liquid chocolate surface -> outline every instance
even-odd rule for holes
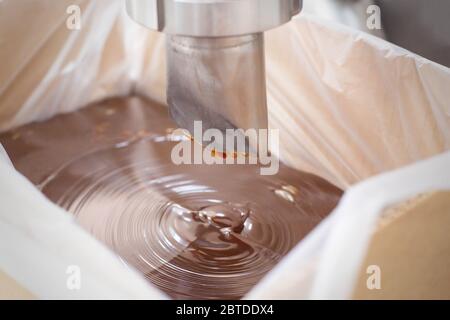
[[[171,160],[171,149],[181,138],[171,134],[175,124],[168,118],[166,107],[137,97],[111,99],[69,114],[60,115],[44,122],[30,124],[1,135],[0,140],[16,168],[40,189],[51,200],[74,215],[81,226],[119,255],[124,263],[136,269],[155,285],[173,298],[204,299],[237,299],[242,297],[334,208],[342,195],[342,191],[319,177],[281,165],[278,175],[262,176],[258,165],[175,165]]]

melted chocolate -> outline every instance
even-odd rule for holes
[[[280,259],[315,227],[336,205],[342,195],[342,191],[319,177],[281,165],[278,175],[261,177],[258,165],[174,165],[170,159],[171,150],[178,140],[170,133],[175,124],[168,118],[166,107],[134,97],[108,100],[72,113],[58,116],[44,122],[27,125],[2,135],[0,139],[16,168],[41,189],[48,198],[75,215],[79,224],[117,253],[126,264],[135,268],[151,282],[174,298],[216,298],[239,299],[254,286]]]

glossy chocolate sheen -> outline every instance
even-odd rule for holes
[[[124,263],[137,269],[152,283],[174,298],[219,299],[240,299],[334,208],[342,195],[341,190],[315,175],[297,171],[281,164],[279,173],[273,176],[261,176],[258,165],[175,165],[171,160],[171,151],[180,138],[171,134],[175,124],[168,118],[166,107],[135,97],[108,100],[72,113],[58,116],[44,122],[30,124],[1,135],[0,139],[16,168],[41,189],[48,198],[75,215],[78,223],[120,256]]]

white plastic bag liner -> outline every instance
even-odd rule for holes
[[[450,69],[427,60],[376,37],[338,25],[332,25],[304,15],[292,23],[268,33],[266,40],[270,125],[281,130],[280,157],[292,166],[314,172],[343,187],[378,173],[400,167],[450,149]]]
[[[0,148],[0,270],[15,280],[36,297],[44,299],[89,299],[93,298],[112,299],[166,299],[165,295],[149,285],[140,275],[126,267],[121,260],[92,237],[74,222],[74,217],[50,202],[27,180],[7,163],[6,153]]]
[[[0,145],[0,163],[5,166],[8,165],[12,167],[13,167],[13,165],[8,156],[5,150],[1,144]]]
[[[0,82],[0,132],[29,122],[46,119],[58,113],[69,112],[93,102],[115,95],[128,95],[136,88],[136,81],[144,79],[146,87],[145,93],[164,103],[165,88],[163,62],[160,57],[165,40],[155,32],[148,32],[130,20],[126,14],[123,0],[102,1],[88,0],[39,0],[23,1],[6,0],[0,2]],[[72,16],[65,12],[77,4],[81,10],[81,30],[67,28],[67,19]],[[150,68],[162,69],[159,73]]]
[[[450,70],[380,39],[302,14],[291,23],[267,33],[266,39],[269,115],[270,127],[280,129],[280,158],[294,167],[316,173],[343,187],[364,181],[348,189],[338,208],[303,241],[248,295],[253,298],[350,298],[376,220],[383,208],[424,191],[450,188],[449,166],[450,158],[448,153],[415,165],[363,181],[369,177],[437,155],[450,149]],[[34,120],[42,120],[62,112],[70,112],[91,102],[115,95],[127,95],[136,91],[162,103],[165,99],[164,36],[141,28],[127,18],[121,0],[101,1],[45,0],[23,1],[3,0],[0,4],[0,129],[7,130]],[[10,165],[0,149],[0,268],[39,298],[158,298],[165,297],[132,271],[123,266],[113,254],[77,226],[69,214],[50,203]],[[66,26],[66,7],[79,3],[82,13],[81,30],[69,30]],[[79,265],[83,274],[82,290],[68,290],[66,268],[70,265]]]
[[[314,230],[275,267],[266,278],[262,281],[246,296],[250,299],[346,299],[351,298],[370,240],[380,215],[390,206],[409,199],[418,194],[438,190],[450,190],[450,152],[398,170],[370,178],[354,186],[347,190],[336,209]]]

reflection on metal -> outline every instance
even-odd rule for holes
[[[196,0],[127,0],[127,11],[134,20],[147,27],[167,34],[167,49],[168,81],[167,94],[170,113],[179,126],[192,132],[194,121],[202,120],[204,129],[218,129],[222,131],[233,128],[252,129],[268,128],[267,116],[264,53],[264,31],[278,26],[287,22],[301,10],[301,0],[239,0],[235,1],[221,0],[204,1]]]

